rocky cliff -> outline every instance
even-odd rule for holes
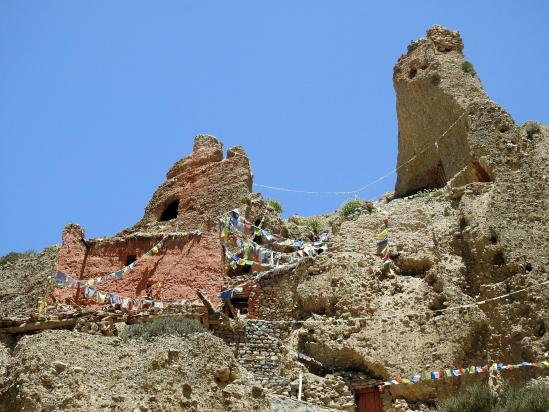
[[[106,407],[116,410],[284,410],[290,399],[268,402],[261,387],[295,398],[299,373],[304,375],[304,401],[340,410],[354,410],[354,393],[360,388],[374,385],[396,376],[409,376],[428,370],[500,362],[509,363],[546,359],[549,352],[547,286],[535,286],[548,281],[549,128],[533,121],[517,126],[509,113],[488,98],[472,65],[465,58],[460,33],[434,25],[424,38],[412,43],[394,67],[399,133],[398,171],[395,191],[376,201],[367,202],[347,216],[338,211],[314,218],[333,235],[328,253],[270,273],[256,284],[254,314],[235,330],[216,332],[224,341],[207,334],[153,342],[122,343],[116,338],[61,331],[3,339],[0,348],[0,391],[4,404],[16,410],[97,410]],[[205,136],[197,138],[193,154],[175,164],[151,201],[141,222],[119,235],[158,233],[180,224],[203,224],[236,203],[250,222],[262,220],[270,230],[296,238],[315,237],[305,219],[295,216],[284,222],[257,194],[249,194],[251,179],[247,157],[241,148],[231,149],[224,160],[217,140]],[[491,375],[484,374],[426,383],[389,386],[382,395],[385,411],[426,410],[442,398],[473,381],[506,379],[517,385],[540,375],[543,371],[524,368]],[[2,298],[8,315],[33,312],[35,300],[56,248],[31,258],[0,266],[1,281],[10,287]],[[388,266],[385,270],[376,239],[384,216],[389,216]],[[216,381],[216,370],[223,367],[239,372],[232,380]],[[173,216],[164,216],[176,197],[180,200]],[[224,196],[221,188],[228,188],[231,195]],[[276,330],[263,320],[275,321]]]

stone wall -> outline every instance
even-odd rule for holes
[[[297,299],[296,290],[303,276],[305,276],[307,269],[312,263],[312,258],[306,258],[296,265],[291,265],[273,270],[267,273],[260,279],[256,282],[255,287],[250,290],[249,299],[249,307],[248,312],[250,318],[265,319],[288,319],[297,317],[296,308],[296,303]]]
[[[285,350],[283,342],[287,337],[288,333],[286,326],[266,323],[256,323],[248,322],[244,327],[231,329],[225,326],[213,326],[214,334],[223,339],[228,346],[232,349],[240,365],[254,374],[256,381],[270,391],[288,396],[290,392],[290,380],[280,375],[280,370],[282,358]]]

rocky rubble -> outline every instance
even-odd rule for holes
[[[66,331],[49,331],[36,335],[22,337],[14,352],[7,377],[7,384],[3,387],[0,398],[0,409],[14,411],[32,410],[141,411],[167,410],[210,411],[270,411],[264,392],[249,379],[246,371],[239,366],[230,350],[220,340],[209,333],[193,334],[186,338],[163,337],[152,341],[142,341],[138,339],[122,342],[119,338],[89,335]]]

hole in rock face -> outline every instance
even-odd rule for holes
[[[127,255],[126,262],[126,266],[136,261],[136,255]]]
[[[434,86],[438,86],[440,84],[441,80],[440,76],[437,74],[436,74],[432,76],[431,80],[431,84]]]
[[[532,271],[532,267],[531,263],[527,263],[525,266],[525,270],[528,272],[531,272]]]
[[[497,244],[498,240],[497,235],[494,233],[492,233],[489,239],[492,244]]]
[[[536,325],[535,330],[535,334],[537,337],[541,337],[545,335],[545,327],[543,322],[540,322]]]
[[[506,124],[502,124],[498,126],[498,129],[500,133],[505,133],[509,131],[509,126]]]
[[[414,68],[409,71],[408,77],[411,79],[412,79],[416,76],[417,72],[417,69]]]
[[[174,200],[176,201],[171,202],[164,210],[161,215],[159,221],[167,221],[172,220],[177,218],[178,214],[179,200]]]
[[[418,259],[413,257],[400,256],[394,260],[399,268],[399,275],[404,276],[423,278],[432,266],[432,262],[426,258],[422,258]]]
[[[500,266],[504,264],[505,262],[505,260],[502,252],[499,252],[495,254],[493,258],[493,264],[497,266]]]

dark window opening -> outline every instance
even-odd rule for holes
[[[234,309],[239,315],[243,315],[248,313],[248,297],[240,297],[236,298],[231,298],[230,301]],[[227,304],[225,312],[230,318],[234,318],[234,317],[231,311],[229,309]]]
[[[162,213],[160,217],[159,221],[167,221],[172,220],[177,218],[178,214],[179,200],[175,200],[166,207]]]
[[[126,259],[126,266],[136,261],[136,255],[128,255]]]
[[[472,165],[474,169],[477,179],[480,182],[491,182],[491,178],[487,171],[477,162],[472,162]]]
[[[245,275],[249,275],[253,273],[251,265],[243,265],[241,266],[239,265],[234,268],[229,267],[228,273],[229,277],[236,277]]]

